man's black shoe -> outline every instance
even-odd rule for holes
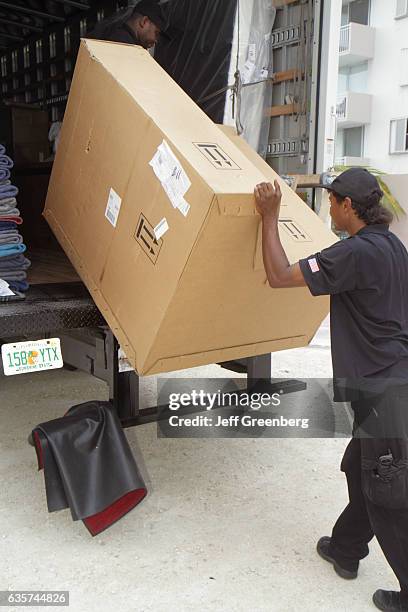
[[[317,546],[317,551],[320,556],[324,559],[332,564],[337,574],[344,579],[349,580],[357,578],[358,570],[349,570],[342,567],[339,564],[329,553],[331,537],[324,536],[318,541]]]
[[[373,596],[373,602],[377,608],[383,611],[388,612],[408,612],[408,600],[402,600],[400,592],[382,590],[380,589],[375,592]]]

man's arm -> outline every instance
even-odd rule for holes
[[[256,186],[255,191],[256,206],[258,211],[262,217],[262,239],[263,257],[264,265],[270,287],[277,288],[304,287],[307,286],[299,264],[290,265],[280,240],[278,226],[280,205],[282,196],[279,184],[276,180],[274,188],[271,183],[263,183]]]

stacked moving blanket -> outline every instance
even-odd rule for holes
[[[15,295],[22,297],[28,289],[27,276],[27,270],[31,263],[23,254],[26,250],[23,239],[18,230],[22,220],[17,204],[18,188],[11,184],[10,175],[14,164],[11,158],[6,155],[5,147],[0,144],[0,286],[2,290],[0,294],[4,297]]]

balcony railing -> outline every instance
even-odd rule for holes
[[[339,52],[342,53],[349,51],[350,47],[350,25],[345,25],[347,26],[342,26],[340,29],[340,35]]]
[[[347,104],[348,100],[347,95],[342,96],[338,97],[337,103],[336,110],[337,119],[340,120],[345,119],[347,116]]]
[[[336,158],[335,163],[336,166],[353,166],[370,167],[370,161],[368,158],[352,156],[345,156]]]

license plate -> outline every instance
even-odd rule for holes
[[[8,376],[33,372],[60,368],[64,365],[61,351],[60,340],[59,338],[41,340],[2,345],[1,351],[4,374]]]

